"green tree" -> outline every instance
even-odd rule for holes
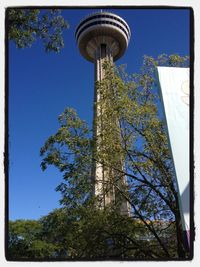
[[[55,189],[61,192],[62,196],[61,203],[66,207],[71,208],[75,208],[80,206],[87,202],[90,198],[92,194],[93,184],[94,182],[91,177],[92,159],[92,143],[91,132],[88,128],[86,122],[81,120],[76,114],[75,110],[68,108],[59,116],[60,127],[57,133],[49,138],[41,150],[41,155],[46,155],[43,159],[41,166],[44,171],[47,166],[51,164],[56,166],[63,174],[63,182]]]
[[[150,57],[144,57],[144,65],[140,74],[132,75],[127,75],[123,70],[114,72],[112,66],[108,63],[105,64],[105,79],[96,86],[101,96],[101,100],[97,105],[104,111],[96,118],[97,122],[103,121],[102,131],[103,139],[97,154],[96,160],[102,163],[115,171],[115,177],[126,176],[129,182],[129,194],[127,195],[122,187],[118,185],[115,178],[114,185],[120,194],[125,197],[132,207],[133,215],[144,223],[149,231],[155,238],[162,249],[165,257],[170,257],[169,250],[165,241],[163,229],[162,224],[166,226],[166,220],[168,220],[168,227],[175,222],[176,228],[177,255],[184,258],[187,255],[181,222],[180,212],[174,168],[170,153],[166,130],[162,114],[158,107],[160,100],[155,85],[156,80],[155,73],[155,67],[162,64],[169,66],[186,66],[188,63],[188,57],[182,58],[177,55],[168,56],[162,55],[156,60]],[[123,170],[118,167],[117,160],[122,157],[125,166]],[[120,146],[116,136],[120,136]]]
[[[62,208],[54,210],[47,215],[42,217],[38,221],[22,220],[13,221],[9,222],[9,235],[8,258],[9,260],[62,259],[70,260],[87,259],[103,260],[108,259],[153,259],[158,257],[157,251],[150,245],[149,241],[140,239],[140,236],[148,235],[144,227],[141,223],[132,220],[132,218],[123,216],[108,207],[103,210],[95,209],[93,203],[88,203],[87,207],[83,205],[75,209]]]
[[[14,221],[10,221],[9,224],[8,247],[8,258],[12,260],[32,259],[47,258],[52,257],[54,252],[56,248],[54,244],[45,241],[41,239],[41,236],[42,226],[39,221],[33,220],[18,220]]]
[[[132,229],[119,236],[120,224],[113,235],[112,230],[107,231],[104,223],[102,233],[109,233],[106,237],[119,246],[113,250],[115,257],[119,253],[118,257],[153,258],[185,258],[189,255],[185,246],[181,222],[174,168],[170,153],[163,116],[160,106],[160,101],[157,88],[155,69],[156,65],[175,66],[187,66],[189,57],[181,57],[177,55],[162,55],[155,59],[145,56],[143,66],[139,74],[128,75],[123,68],[116,70],[107,62],[105,62],[105,77],[101,82],[96,84],[101,99],[96,105],[103,110],[95,120],[95,125],[99,120],[103,122],[101,133],[103,138],[98,150],[95,149],[97,141],[93,136],[86,123],[79,118],[73,109],[66,109],[59,119],[60,127],[57,133],[49,138],[41,150],[43,158],[42,165],[43,170],[49,165],[55,165],[63,174],[63,182],[55,189],[61,192],[62,196],[61,202],[63,206],[76,212],[83,208],[87,210],[90,203],[94,203],[89,212],[96,212],[95,198],[93,194],[94,184],[91,174],[94,161],[98,162],[109,168],[116,176],[109,179],[121,197],[126,199],[131,204],[131,217],[125,219],[133,225],[139,224],[141,229],[137,234],[130,225],[125,228]],[[90,250],[84,249],[83,257],[105,255],[110,255],[109,249],[113,246],[110,245],[106,247],[106,243],[102,242],[102,250],[94,249],[97,254],[93,254],[92,249],[88,241],[90,235],[98,237],[98,224],[102,215],[98,213],[97,220],[88,220],[85,224],[92,222],[87,232],[87,238],[82,238]],[[126,177],[128,184],[128,188],[119,184],[120,177]],[[110,210],[116,214],[116,205],[110,205]],[[127,248],[128,241],[134,248],[134,252]],[[77,247],[74,251],[74,257],[81,257],[77,252]],[[123,161],[124,167],[122,170],[119,161]],[[123,237],[125,243],[119,240]],[[126,247],[126,256],[123,252]],[[79,247],[84,248],[83,244]],[[143,248],[147,246],[148,250]],[[80,222],[84,221],[83,217]]]
[[[46,9],[44,10],[36,9],[7,8],[7,13],[6,20],[7,18],[8,39],[14,42],[18,48],[22,48],[31,47],[32,43],[36,41],[36,39],[41,39],[44,45],[46,51],[52,51],[59,52],[64,46],[63,35],[62,37],[63,30],[67,29],[70,26],[61,14],[61,10],[57,9]]]

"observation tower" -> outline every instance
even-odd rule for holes
[[[106,60],[112,63],[123,56],[128,46],[131,34],[129,26],[124,19],[117,15],[109,12],[98,12],[89,15],[80,22],[76,29],[75,36],[81,55],[86,59],[94,64],[95,68],[95,81],[101,81],[104,77],[103,62]],[[117,192],[114,186],[108,190],[106,190],[110,178],[109,177],[110,171],[104,167],[99,163],[94,163],[94,168],[93,175],[95,183],[94,194],[100,198],[100,207],[102,208],[111,203],[117,201]],[[125,199],[121,201],[120,208],[120,214],[129,214],[129,206]],[[101,135],[101,130],[103,122],[102,122],[95,126],[94,131],[97,142]],[[101,97],[97,90],[95,85],[94,100],[97,104]],[[100,110],[94,104],[94,118],[99,115]],[[125,177],[121,178],[121,183],[125,183]],[[117,167],[123,169],[123,163],[118,163],[122,165]]]

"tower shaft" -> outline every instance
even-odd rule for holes
[[[104,72],[103,65],[105,61],[109,61],[111,63],[113,62],[113,58],[111,50],[108,44],[103,44],[101,43],[97,49],[95,54],[95,82],[98,81],[102,81],[102,78],[103,80],[105,74]]]
[[[98,162],[94,162],[94,170],[93,174],[95,182],[95,188],[94,190],[95,194],[99,199],[99,204],[100,208],[104,208],[107,205],[111,204],[115,204],[120,201],[119,207],[120,211],[118,211],[122,214],[129,215],[129,205],[123,197],[119,197],[120,193],[118,192],[117,187],[120,187],[126,183],[124,176],[119,177],[119,172],[115,171],[112,167],[105,166]],[[105,77],[105,71],[103,65],[105,61],[109,61],[112,65],[113,62],[112,49],[108,44],[103,43],[99,43],[98,47],[95,54],[95,84],[102,81]],[[105,122],[100,119],[98,123],[94,123],[94,133],[96,141],[96,146],[95,148],[99,153],[103,145],[103,139],[104,137],[102,133],[102,129]],[[97,117],[101,117],[105,111],[97,105],[101,102],[101,95],[98,90],[96,86],[94,86],[94,93],[95,97],[94,102],[96,103],[94,107],[94,121]],[[116,168],[116,169],[123,170],[123,163],[119,156],[119,161],[117,162],[117,166],[112,166]],[[120,137],[113,133],[113,139],[120,143]],[[119,127],[117,121],[116,122],[116,127]]]

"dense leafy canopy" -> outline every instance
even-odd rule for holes
[[[148,233],[143,224],[138,221],[134,220],[130,217],[123,216],[108,208],[104,210],[94,209],[93,206],[88,205],[87,208],[81,207],[75,210],[71,210],[64,208],[57,209],[37,221],[23,220],[11,221],[9,224],[9,238],[8,257],[12,260],[26,260],[49,259],[62,259],[71,260],[88,259],[92,260],[119,259],[152,259],[159,258],[162,252],[155,248],[156,243]],[[168,237],[171,237],[170,241],[174,240],[173,233],[173,225],[168,230]],[[167,238],[166,242],[170,240]]]
[[[67,23],[62,15],[60,10],[56,9],[47,10],[32,9],[8,8],[7,13],[8,39],[14,41],[18,48],[22,48],[31,47],[32,43],[36,41],[36,39],[41,39],[44,45],[46,51],[53,51],[58,52],[64,47],[64,43],[62,35],[63,31],[64,30],[69,27],[68,23]]]
[[[11,259],[27,259],[31,258],[34,259],[48,257],[54,255],[52,254],[55,250],[55,246],[52,243],[41,240],[41,234],[42,226],[38,221],[30,220],[18,220],[14,222],[13,221],[9,222],[9,232],[8,257]]]

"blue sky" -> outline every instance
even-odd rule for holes
[[[41,159],[39,153],[40,149],[48,137],[56,132],[58,128],[57,118],[63,111],[68,106],[76,109],[80,117],[85,120],[91,125],[93,116],[94,70],[92,64],[80,56],[74,37],[75,29],[81,19],[90,13],[100,10],[78,9],[63,10],[63,15],[71,26],[64,34],[65,47],[59,54],[51,53],[45,53],[40,40],[33,44],[31,48],[17,49],[14,43],[9,43],[9,213],[10,219],[37,219],[59,206],[60,195],[54,189],[62,180],[62,176],[54,167],[50,167],[43,173],[40,167]],[[182,56],[189,55],[189,10],[163,9],[109,9],[122,17],[128,22],[132,34],[129,46],[125,54],[116,64],[127,64],[127,72],[132,73],[137,72],[142,64],[143,55],[157,56],[163,53],[170,54],[177,53]]]

